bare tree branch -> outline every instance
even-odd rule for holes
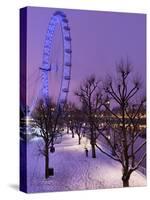
[[[112,159],[121,163],[122,165],[122,161],[121,160],[114,157],[110,154],[103,150],[101,149],[103,148],[99,147],[96,143],[96,147],[103,153]]]

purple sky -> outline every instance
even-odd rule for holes
[[[66,14],[70,24],[72,41],[72,76],[70,84],[69,100],[74,100],[73,92],[80,82],[88,76],[93,73],[100,77],[104,78],[105,75],[114,73],[115,69],[115,63],[120,61],[121,57],[125,59],[128,57],[134,68],[134,72],[140,74],[144,83],[143,84],[145,87],[146,65],[146,15],[141,14],[119,13],[110,12],[92,11],[70,10],[62,9]],[[60,9],[38,8],[30,7],[28,10],[28,37],[27,41],[28,51],[27,59],[28,77],[28,104],[31,105],[31,103],[38,90],[40,81],[39,75],[40,75],[38,68],[41,66],[44,41],[47,28],[51,17],[54,12]]]

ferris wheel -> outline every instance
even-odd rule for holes
[[[63,109],[65,103],[66,103],[69,90],[69,88],[71,77],[71,60],[72,56],[71,38],[70,29],[67,17],[66,16],[63,11],[56,11],[52,16],[48,25],[48,27],[45,38],[44,45],[42,61],[42,64],[40,68],[41,82],[40,94],[40,98],[44,98],[51,97],[52,94],[50,94],[52,90],[55,90],[55,88],[51,88],[51,86],[49,83],[49,75],[54,69],[54,68],[58,70],[62,70],[62,73],[60,79],[60,87],[58,92],[58,96],[56,102],[57,108],[62,109]],[[51,56],[53,52],[53,49],[55,36],[57,29],[55,29],[59,26],[60,28],[60,36],[58,36],[62,38],[62,66],[58,67],[56,63],[52,63],[51,60]],[[33,109],[34,109],[37,99],[33,104],[30,111],[31,113]],[[57,52],[54,53],[57,54]]]

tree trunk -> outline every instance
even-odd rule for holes
[[[129,187],[129,183],[130,175],[129,171],[125,169],[123,169],[123,174],[122,179],[123,183],[123,187]]]
[[[91,128],[91,140],[90,141],[92,149],[92,158],[96,158],[96,152],[95,147],[96,141],[93,129],[93,125],[92,124],[90,130]]]
[[[80,145],[81,143],[81,137],[79,136],[78,144]]]
[[[74,132],[72,128],[71,132],[72,130],[72,138],[74,138]]]
[[[112,155],[115,156],[116,154],[116,144],[114,142],[112,150]]]
[[[47,179],[49,176],[49,150],[48,145],[45,145],[45,178]]]
[[[92,150],[92,158],[96,158],[96,155],[95,144],[91,144]]]
[[[129,187],[129,179],[125,179],[124,181],[123,179],[123,187]]]

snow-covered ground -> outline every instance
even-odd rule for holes
[[[33,140],[28,143],[27,151],[27,155],[28,166],[27,170],[28,178],[28,192],[39,192],[56,191],[60,191],[81,190],[90,189],[111,188],[122,187],[121,174],[121,165],[117,162],[109,158],[97,150],[97,158],[95,159],[91,158],[91,153],[90,146],[87,142],[82,140],[82,144],[78,146],[78,139],[76,135],[74,139],[69,135],[64,135],[61,143],[55,145],[56,150],[54,154],[50,153],[50,158],[49,165],[54,168],[54,175],[45,180],[44,175],[44,156],[40,155],[38,149],[41,144],[41,140]],[[146,177],[138,171],[132,174],[130,180],[130,186],[146,186]],[[85,156],[85,151],[84,149],[85,145],[88,145],[89,153],[88,157]]]

